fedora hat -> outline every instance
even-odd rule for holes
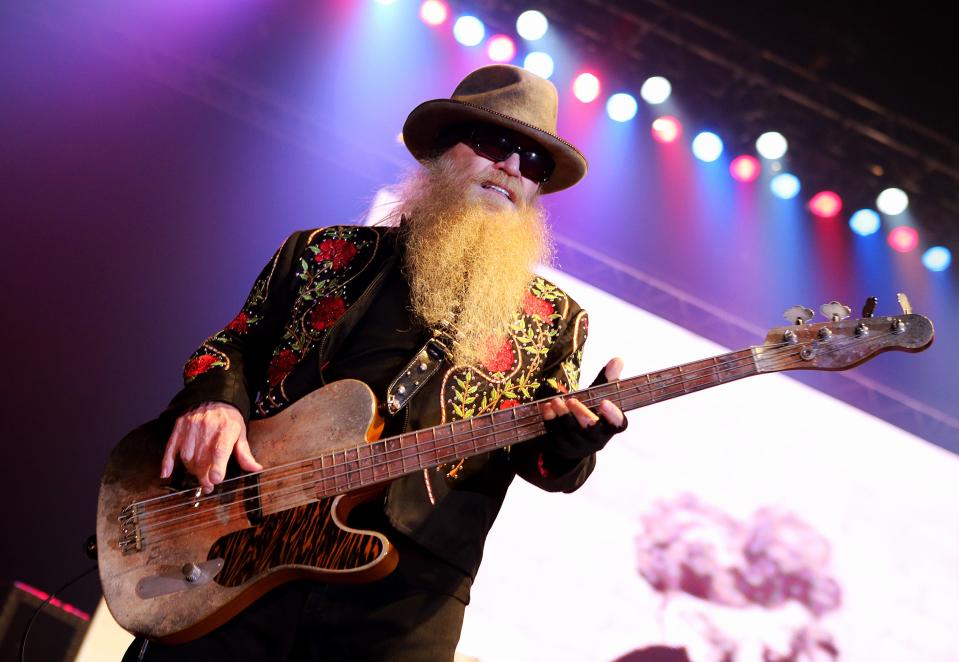
[[[445,132],[455,126],[482,123],[501,126],[528,137],[543,147],[555,161],[555,169],[549,181],[541,185],[541,192],[550,193],[567,188],[577,183],[587,172],[587,162],[584,156],[572,145],[556,135],[558,96],[555,86],[550,82],[521,68],[510,65],[489,65],[473,71],[460,82],[449,99],[436,99],[422,103],[409,114],[403,128],[404,143],[414,157],[422,161],[436,156]]]

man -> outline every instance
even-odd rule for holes
[[[246,437],[246,420],[273,415],[322,385],[348,377],[366,382],[383,405],[386,436],[474,416],[575,390],[587,327],[586,313],[560,289],[531,272],[534,265],[550,257],[550,244],[538,195],[570,187],[586,174],[585,158],[556,134],[557,93],[551,83],[513,66],[495,65],[472,72],[449,98],[429,101],[412,110],[403,129],[406,146],[424,166],[404,183],[398,229],[339,226],[292,234],[262,272],[241,312],[224,330],[208,339],[186,363],[184,387],[166,412],[176,420],[160,470],[168,478],[179,460],[209,494],[224,478],[231,457],[243,471],[261,471]],[[451,660],[486,537],[515,474],[549,491],[574,491],[593,470],[595,452],[627,424],[620,409],[605,400],[593,411],[574,398],[555,397],[540,406],[546,432],[532,441],[406,476],[391,483],[383,500],[357,507],[350,525],[384,531],[399,551],[399,566],[388,578],[366,585],[289,584],[274,590],[217,631],[181,647],[147,646],[144,659],[342,659]],[[601,378],[618,379],[622,362],[613,359]],[[137,641],[127,657],[144,652]]]

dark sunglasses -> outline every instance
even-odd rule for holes
[[[517,145],[515,135],[494,126],[480,125],[469,129],[461,140],[477,154],[494,162],[500,162],[506,160],[514,153],[519,154],[520,164],[520,171],[523,177],[541,184],[549,180],[555,167],[555,163],[550,155],[538,146],[531,148]]]

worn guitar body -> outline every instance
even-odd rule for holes
[[[303,578],[332,582],[362,583],[382,578],[395,568],[398,556],[386,537],[377,532],[353,530],[343,525],[350,510],[359,503],[377,497],[383,490],[375,486],[340,496],[315,498],[316,482],[304,480],[301,472],[287,479],[280,494],[302,503],[291,508],[286,499],[264,498],[253,479],[241,490],[228,490],[205,497],[203,506],[215,506],[199,527],[188,523],[192,502],[201,497],[191,490],[157,525],[147,526],[141,514],[127,512],[125,524],[120,522],[130,504],[180,492],[183,486],[159,480],[159,467],[170,428],[154,421],[128,434],[109,457],[102,480],[97,515],[98,561],[104,597],[119,625],[134,633],[170,643],[189,641],[227,621],[261,595],[283,582]],[[331,384],[271,418],[250,423],[248,435],[255,458],[266,467],[277,467],[375,439],[381,430],[374,396],[362,382],[348,380]],[[199,567],[199,577],[189,582],[183,569],[188,563]]]

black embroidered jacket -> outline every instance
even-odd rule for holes
[[[324,383],[323,370],[356,324],[377,324],[376,311],[368,308],[386,277],[399,277],[396,229],[349,226],[335,226],[292,234],[258,277],[242,310],[224,329],[207,339],[189,359],[184,370],[185,387],[173,399],[167,413],[177,415],[207,400],[234,404],[247,419],[270,416]],[[558,287],[537,276],[532,282],[506,338],[491,354],[476,365],[445,365],[408,404],[404,429],[412,430],[466,418],[576,389],[588,323],[586,313]],[[449,466],[412,474],[390,484],[384,509],[392,526],[472,577],[478,568],[485,539],[515,474],[547,491],[574,491],[584,482],[596,464],[592,455],[574,465],[550,457],[548,435],[528,442],[465,460],[451,479]]]

